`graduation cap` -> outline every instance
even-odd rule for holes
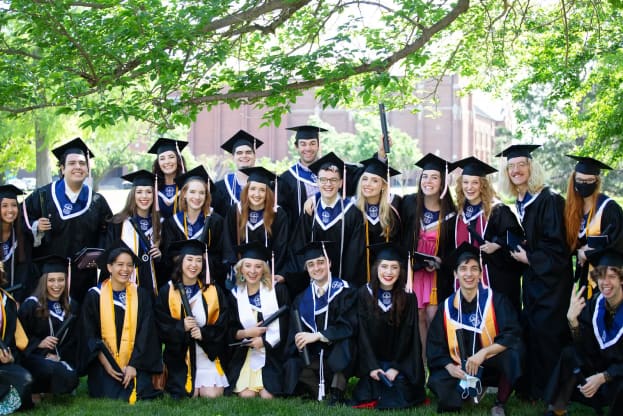
[[[83,140],[79,137],[78,137],[70,141],[53,149],[52,152],[56,158],[60,161],[68,154],[77,154],[84,155],[87,159],[96,157],[93,153],[87,146]]]
[[[248,259],[253,259],[265,261],[267,262],[271,260],[272,255],[272,251],[266,247],[258,241],[253,241],[253,242],[237,246],[236,249],[237,253],[239,254],[241,259],[247,258]]]
[[[399,245],[393,242],[385,242],[369,245],[368,247],[372,253],[376,261],[381,260],[397,261],[401,262],[406,261],[407,255],[404,249]]]
[[[320,132],[325,132],[329,130],[320,127],[309,125],[303,125],[299,126],[295,126],[286,128],[286,130],[296,131],[295,138],[295,144],[300,140],[318,138]]]
[[[596,159],[589,157],[571,155],[567,154],[566,156],[572,159],[578,161],[575,167],[575,171],[581,173],[589,175],[600,175],[600,169],[608,170],[612,170],[613,168]]]
[[[459,167],[462,168],[462,175],[475,176],[484,177],[489,174],[497,172],[497,169],[496,169],[484,162],[472,156],[454,162],[453,164],[455,168]]]
[[[526,157],[531,159],[532,157],[531,153],[542,145],[526,144],[520,144],[518,145],[512,145],[506,148],[499,153],[494,156],[499,157],[506,157],[508,161],[508,159],[519,157]]]
[[[371,173],[380,176],[389,182],[388,177],[396,176],[402,173],[391,167],[386,163],[382,161],[375,157],[374,157],[358,162],[364,166],[364,172]]]
[[[309,165],[309,169],[317,175],[320,170],[329,168],[334,166],[339,172],[342,177],[345,165],[344,161],[337,156],[334,152],[331,152],[326,155],[320,158],[313,163]]]
[[[220,146],[222,149],[232,154],[234,154],[237,147],[244,145],[246,145],[252,148],[254,152],[263,144],[263,142],[249,133],[243,130],[240,130]]]
[[[1,185],[0,188],[0,200],[5,198],[9,199],[13,199],[17,200],[17,196],[19,195],[23,195],[26,193],[19,188],[11,184],[7,184],[5,185]]]
[[[182,141],[166,138],[161,137],[153,144],[147,152],[151,154],[159,155],[167,151],[172,151],[178,154],[188,145],[188,141]]]
[[[321,257],[325,257],[329,258],[327,252],[328,249],[332,249],[334,246],[334,242],[330,241],[312,241],[302,248],[297,251],[295,254],[302,255],[305,262]]]
[[[175,256],[179,255],[183,256],[188,255],[203,255],[207,248],[206,244],[199,240],[195,239],[191,239],[187,240],[179,240],[171,243],[169,247],[171,251]]]
[[[277,181],[277,175],[263,167],[246,167],[239,170],[248,176],[247,182],[251,182],[250,181],[262,183],[270,187],[271,183]]]
[[[599,250],[592,250],[586,253],[587,255],[587,259],[593,267],[603,266],[614,267],[623,267],[623,254],[614,250],[610,248]]]
[[[471,259],[473,259],[480,264],[480,249],[467,242],[463,242],[463,243],[447,256],[445,260],[451,267],[453,271],[456,271],[461,264]]]
[[[191,180],[199,180],[209,185],[209,189],[211,189],[213,185],[209,175],[203,166],[199,165],[183,174],[176,177],[174,181],[176,185],[181,189],[185,184]]]
[[[135,186],[154,186],[155,180],[155,174],[144,169],[129,173],[120,177],[125,180],[131,182]]]
[[[68,270],[71,264],[70,259],[57,255],[48,255],[34,259],[32,261],[40,265],[41,274],[52,273],[62,273],[69,274]]]

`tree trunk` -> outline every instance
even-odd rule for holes
[[[36,156],[36,186],[39,187],[51,182],[52,178],[51,176],[50,163],[48,144],[45,136],[47,129],[42,124],[39,118],[35,113],[34,117]]]

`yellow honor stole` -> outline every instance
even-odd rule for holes
[[[126,305],[123,325],[121,337],[120,348],[117,347],[117,334],[115,322],[115,314],[112,285],[109,278],[102,283],[100,293],[100,320],[102,339],[105,345],[109,350],[120,368],[123,369],[128,365],[134,346],[137,328],[138,310],[138,297],[137,286],[131,283],[127,284],[125,289],[126,295]],[[136,391],[137,385],[135,377],[132,392],[129,399],[130,404],[136,403]]]
[[[24,330],[18,317],[16,315],[16,326],[14,335],[15,345],[20,351],[24,351],[28,345],[29,341],[27,336]],[[0,288],[0,293],[2,293],[2,300],[0,303],[1,308],[2,328],[2,341],[5,337],[7,318],[5,306],[7,299],[11,299],[14,303],[15,301],[12,296],[7,292]]]
[[[589,213],[587,220],[586,231],[585,233],[586,237],[593,236],[597,236],[601,235],[601,219],[603,212],[603,207],[609,202],[610,198],[608,198],[600,205],[595,215],[593,217],[593,208]],[[593,279],[590,272],[592,271],[593,267],[589,262],[585,262],[588,266],[587,289],[586,295],[587,299],[591,299],[597,284]]]
[[[494,340],[498,333],[497,323],[493,303],[493,298],[491,289],[479,288],[480,293],[480,297],[477,301],[484,305],[481,321],[476,326],[470,322],[464,323],[462,317],[459,316],[460,289],[446,299],[444,307],[444,324],[450,355],[454,362],[461,366],[461,358],[456,331],[462,328],[479,334],[482,347],[484,348],[494,343]],[[486,295],[486,299],[482,299],[483,295]]]
[[[214,285],[209,285],[204,291],[202,283],[198,281],[201,293],[208,307],[206,320],[208,324],[212,325],[218,320],[220,311],[217,290]],[[173,318],[177,320],[182,320],[183,308],[181,302],[181,295],[171,281],[169,281],[169,291],[168,300],[169,310]],[[190,358],[190,346],[186,352],[185,362],[187,367],[187,377],[185,387],[186,393],[191,394],[193,385]],[[224,374],[219,358],[216,358],[215,363],[219,376]]]

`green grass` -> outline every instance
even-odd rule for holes
[[[120,401],[101,399],[92,399],[87,396],[86,380],[83,380],[75,396],[46,397],[34,410],[24,413],[30,415],[68,415],[78,414],[83,415],[130,416],[141,416],[152,415],[157,416],[196,415],[229,415],[280,416],[301,415],[318,416],[330,414],[334,416],[364,416],[377,414],[388,415],[414,415],[429,416],[436,415],[436,402],[433,398],[431,405],[401,411],[384,411],[380,413],[374,410],[353,409],[345,406],[329,407],[323,403],[292,398],[288,399],[263,400],[259,399],[245,400],[234,397],[225,397],[214,400],[202,399],[189,399],[178,401],[167,398],[152,401],[138,402],[133,406]],[[507,414],[514,416],[530,416],[543,414],[546,406],[542,403],[531,404],[522,402],[512,397],[507,406]],[[488,393],[479,405],[465,405],[461,415],[489,415],[495,396]],[[593,415],[592,409],[578,405],[573,405],[570,410],[577,415]]]

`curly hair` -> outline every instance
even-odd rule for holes
[[[579,243],[578,236],[583,215],[584,204],[583,197],[576,192],[574,183],[575,181],[575,171],[569,176],[567,188],[567,193],[564,210],[564,218],[565,224],[567,245],[573,250],[577,249]],[[596,206],[601,187],[601,178],[597,175],[597,186],[595,192],[591,195],[592,203],[591,202],[592,208]]]
[[[604,277],[609,270],[612,271],[618,275],[619,279],[623,285],[623,265],[617,267],[613,266],[597,266],[592,269],[590,273],[591,277],[594,281],[598,281],[599,279]]]
[[[480,184],[480,196],[485,217],[485,218],[489,218],[493,204],[494,199],[497,197],[495,190],[492,186],[491,183],[487,177],[478,177]],[[456,197],[457,201],[457,207],[459,214],[463,210],[466,200],[462,187],[462,183],[463,175],[460,175],[455,186]]]
[[[542,168],[540,164],[534,160],[526,157],[529,169],[528,192],[534,195],[542,190],[545,185],[545,176]],[[501,158],[499,172],[505,172],[498,175],[499,188],[504,194],[515,197],[518,197],[518,192],[516,186],[511,181],[508,172],[508,161]]]
[[[262,284],[263,284],[270,289],[272,289],[272,278],[270,268],[266,262],[262,262],[263,265],[262,276],[260,280]],[[241,286],[245,284],[245,280],[243,278],[242,271],[242,265],[246,259],[244,257],[238,261],[234,267],[234,270],[236,278],[236,285]]]
[[[110,219],[110,222],[114,224],[121,224],[128,218],[132,217],[137,214],[137,207],[135,195],[137,186],[133,186],[128,194],[124,208]],[[153,199],[150,210],[152,221],[153,236],[154,244],[159,246],[160,238],[160,231],[161,227],[160,218],[160,213],[156,209],[155,199],[158,198],[156,190],[152,186],[153,194]]]
[[[387,237],[386,233],[389,231],[390,236],[395,226],[396,226],[390,203],[388,200],[387,195],[389,188],[387,181],[381,177],[383,179],[379,202],[379,213],[380,223],[383,230],[381,234],[382,236]],[[361,187],[361,178],[360,178],[357,185],[356,194],[356,206],[364,215],[364,221],[368,203],[363,195]]]
[[[237,211],[238,240],[238,244],[242,243],[244,235],[250,208],[248,197],[249,182],[248,181],[241,191],[240,201],[241,211],[239,214]],[[272,237],[272,226],[276,214],[273,209],[274,203],[274,193],[270,187],[266,184],[266,192],[263,213],[264,227],[269,237]]]

